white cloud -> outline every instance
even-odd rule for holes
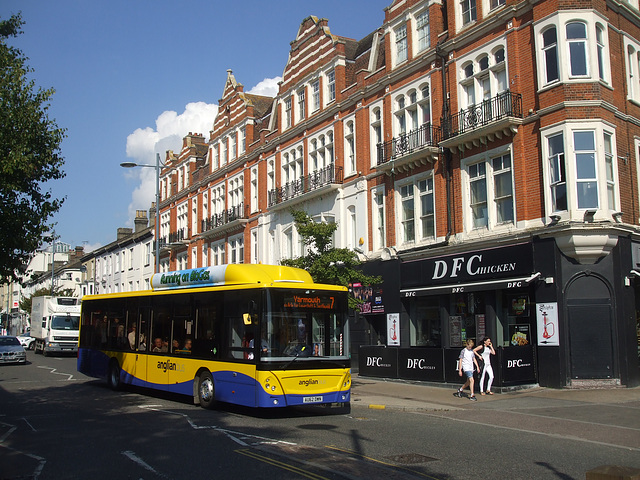
[[[165,151],[170,150],[177,152],[182,148],[182,138],[190,132],[201,133],[208,139],[208,134],[213,124],[219,106],[202,102],[188,103],[183,113],[179,114],[174,111],[165,111],[156,118],[156,129],[149,127],[137,129],[127,137],[126,152],[128,158],[141,165],[156,165],[156,153],[160,154],[161,162],[165,157]],[[128,208],[129,226],[133,225],[136,210],[148,210],[155,198],[155,168],[133,168],[128,173],[141,181],[132,194],[132,200]]]
[[[247,92],[247,93],[251,94],[268,96],[273,97],[277,95],[279,87],[277,83],[282,81],[282,77],[278,77],[272,78],[267,78],[263,80]]]

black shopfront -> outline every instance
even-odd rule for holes
[[[536,383],[536,339],[535,285],[540,279],[534,268],[532,243],[521,244],[423,259],[401,261],[399,265],[400,287],[397,293],[400,298],[400,341],[398,346],[368,344],[360,346],[358,366],[360,375],[420,381],[456,383],[460,381],[456,368],[456,360],[467,339],[473,339],[476,344],[485,336],[491,337],[498,353],[492,361],[495,375],[494,385],[505,386]]]
[[[359,375],[429,382],[460,383],[455,361],[468,338],[477,344],[485,335],[491,338],[497,354],[492,360],[496,388],[534,384],[553,388],[572,387],[636,386],[640,384],[640,242],[612,227],[592,231],[574,227],[560,227],[544,235],[532,236],[529,241],[441,255],[435,251],[423,251],[421,255],[404,255],[393,261],[369,263],[367,273],[384,277],[384,311],[373,314],[357,313],[355,325],[360,325],[362,335],[355,337],[352,350],[358,352],[352,365],[359,370]],[[395,339],[390,338],[390,332],[398,332]]]

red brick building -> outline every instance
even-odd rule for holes
[[[179,156],[168,152],[161,178],[161,269],[175,270],[227,263],[273,263],[305,253],[289,211],[301,208],[317,221],[339,223],[334,245],[358,251],[368,272],[383,275],[384,284],[364,290],[366,303],[351,321],[353,364],[362,374],[440,382],[458,382],[454,361],[465,340],[490,336],[499,348],[494,367],[499,387],[530,383],[557,387],[587,384],[632,386],[640,384],[637,308],[640,298],[640,187],[640,17],[637,0],[577,1],[447,0],[443,2],[396,0],[385,9],[385,22],[360,41],[332,34],[327,20],[309,16],[299,24],[276,98],[248,94],[229,71],[209,140],[198,134],[186,136]]]

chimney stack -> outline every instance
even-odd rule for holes
[[[144,210],[136,210],[136,215],[134,221],[134,232],[137,233],[141,231],[147,227],[148,223],[147,212]]]

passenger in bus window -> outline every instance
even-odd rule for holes
[[[101,346],[102,347],[104,348],[107,344],[108,324],[108,319],[107,315],[104,315],[101,322],[99,326],[99,331]]]
[[[174,338],[172,342],[172,352],[174,352],[174,353],[181,348],[180,342],[176,339]]]
[[[131,326],[131,330],[128,335],[128,339],[130,347],[133,351],[135,349],[136,329],[137,328],[135,323]]]
[[[185,341],[184,347],[183,350],[189,353],[191,352],[192,346],[192,340],[189,338],[188,337]]]
[[[163,343],[162,338],[158,337],[154,339],[154,345],[152,349],[152,352],[159,353],[167,352],[167,348]]]

